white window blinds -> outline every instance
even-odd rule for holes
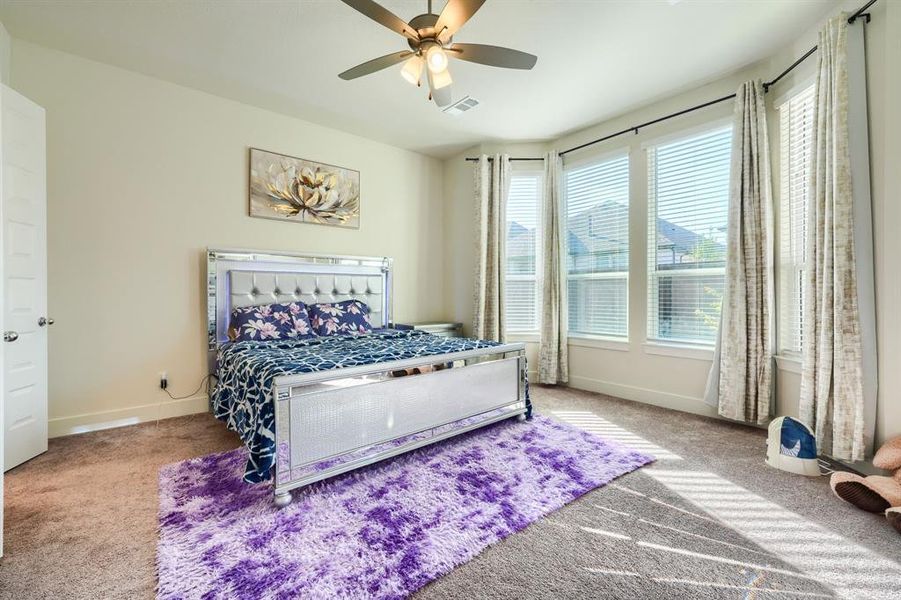
[[[649,186],[648,263],[649,274],[648,297],[648,339],[705,344],[712,344],[716,338],[723,293],[726,246],[731,144],[731,125],[669,143],[661,144],[648,149]]]
[[[573,336],[586,335],[625,338],[628,334],[629,207],[629,155],[565,169],[564,192],[566,208],[566,237],[568,280],[568,310],[569,334]]]
[[[793,97],[779,107],[780,121],[780,236],[779,353],[800,353],[802,328],[802,286],[805,262],[804,241],[810,170],[815,95],[813,85]]]
[[[536,332],[539,328],[539,296],[537,264],[540,245],[540,199],[542,194],[543,176],[540,172],[514,172],[511,177],[506,207],[506,247],[505,310],[506,329],[511,332]]]

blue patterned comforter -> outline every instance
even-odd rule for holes
[[[211,398],[214,415],[239,434],[250,453],[244,476],[245,481],[258,482],[270,479],[275,457],[274,407],[271,394],[273,379],[280,376],[350,367],[497,346],[498,342],[461,338],[445,338],[414,330],[377,330],[369,334],[357,336],[327,336],[285,341],[247,341],[224,344],[217,353],[218,381]]]

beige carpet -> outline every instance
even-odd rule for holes
[[[808,479],[772,470],[763,465],[765,432],[584,392],[535,387],[532,392],[538,411],[659,455],[659,462],[589,494],[492,548],[419,592],[420,598],[724,598],[901,597],[901,539],[881,517],[860,512],[831,496],[826,478]],[[47,453],[6,474],[6,555],[0,562],[0,598],[148,598],[154,596],[158,467],[164,464],[238,446],[237,438],[207,414],[53,440]]]

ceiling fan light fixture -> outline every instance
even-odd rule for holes
[[[452,84],[452,79],[448,69],[443,70],[443,71],[431,74],[431,78],[432,88],[437,90],[448,86]]]
[[[448,63],[448,58],[446,53],[442,47],[436,44],[431,46],[430,46],[426,52],[426,60],[429,70],[436,74],[446,71]]]
[[[418,55],[415,55],[406,61],[401,71],[403,78],[411,84],[419,87],[424,64],[423,59]]]
[[[413,85],[421,86],[424,72],[430,92],[429,96],[440,108],[452,104],[452,79],[448,69],[449,58],[502,68],[528,70],[534,67],[538,57],[518,50],[492,45],[457,43],[453,41],[456,33],[467,23],[487,0],[447,0],[439,15],[432,13],[432,1],[428,1],[428,11],[405,22],[375,0],[340,0],[356,11],[386,28],[405,37],[409,49],[379,57],[360,64],[339,74],[342,80],[349,81],[403,63],[401,71],[402,77]]]

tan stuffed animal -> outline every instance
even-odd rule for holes
[[[878,476],[863,477],[847,472],[836,472],[831,476],[830,484],[836,496],[866,511],[879,513],[884,512],[890,524],[901,533],[901,436],[889,441],[881,447],[874,457],[873,464],[878,468],[887,470],[893,473],[892,477]]]

